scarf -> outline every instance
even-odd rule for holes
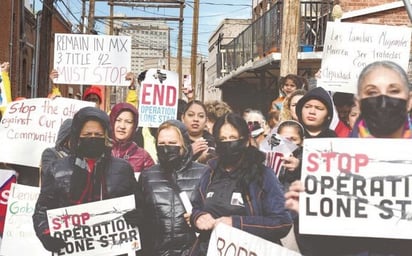
[[[358,137],[363,138],[374,138],[374,137],[370,132],[366,125],[366,123],[364,119],[362,119],[358,122],[357,127],[359,132]],[[412,128],[411,118],[408,116],[407,120],[405,121],[404,126],[402,137],[403,138],[412,138],[412,133],[411,126]]]

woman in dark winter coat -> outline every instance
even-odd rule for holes
[[[118,197],[134,194],[137,185],[134,177],[133,170],[129,163],[122,159],[111,157],[110,127],[108,114],[94,107],[86,107],[79,110],[74,116],[71,127],[70,134],[70,154],[66,157],[54,161],[51,167],[43,170],[41,190],[35,209],[33,216],[33,223],[36,234],[46,249],[55,253],[66,246],[63,239],[51,236],[49,229],[47,218],[47,210]]]
[[[148,256],[157,256],[161,255],[178,256],[188,255],[188,252],[196,237],[193,229],[188,224],[188,220],[191,209],[185,207],[183,203],[184,198],[190,199],[195,188],[199,180],[205,169],[205,165],[192,161],[192,149],[187,129],[182,122],[175,120],[169,120],[160,125],[158,129],[157,140],[157,152],[159,163],[142,172],[139,178],[138,185],[139,197],[137,205],[136,215],[130,214],[126,214],[125,218],[128,223],[139,227],[142,243],[142,250],[141,255]]]
[[[224,223],[273,242],[280,243],[280,239],[287,235],[292,225],[291,216],[284,206],[283,190],[280,183],[271,169],[263,165],[265,154],[249,144],[249,130],[246,121],[237,114],[230,113],[218,118],[213,128],[213,134],[217,142],[216,152],[219,158],[208,161],[207,171],[202,177],[198,188],[195,193],[191,222],[201,234],[192,249],[191,255],[206,255],[209,240],[212,229],[219,223]]]
[[[134,106],[128,103],[119,103],[114,105],[110,114],[110,122],[113,133],[113,139],[112,154],[113,156],[127,160],[133,168],[135,172],[139,172],[154,165],[154,161],[146,150],[138,146],[133,140],[135,131],[138,125],[138,111]]]
[[[333,105],[332,100],[329,94],[321,87],[316,87],[305,94],[298,102],[296,108],[296,114],[300,123],[301,123],[305,130],[305,138],[316,138],[333,137],[337,137],[336,133],[329,128],[333,115]]]

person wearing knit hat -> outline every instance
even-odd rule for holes
[[[333,115],[333,105],[332,100],[330,96],[326,90],[321,87],[316,87],[305,94],[298,102],[296,106],[296,113],[299,121],[305,129],[305,138],[318,138],[333,137],[337,137],[336,133],[329,128]]]
[[[85,90],[83,97],[83,100],[88,101],[95,102],[96,106],[97,107],[99,108],[102,101],[102,93],[100,88],[94,85],[93,85]]]

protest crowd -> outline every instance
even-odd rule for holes
[[[387,256],[412,255],[412,236],[401,236],[412,229],[405,230],[400,226],[410,222],[412,190],[408,173],[396,171],[390,176],[362,176],[366,167],[380,161],[386,164],[381,166],[389,173],[398,164],[410,165],[411,159],[397,158],[388,152],[394,148],[384,148],[385,140],[412,139],[412,88],[407,72],[399,64],[381,59],[358,69],[357,93],[334,92],[319,86],[309,87],[307,79],[296,74],[289,74],[280,80],[279,95],[264,109],[247,108],[239,112],[223,101],[201,101],[193,98],[190,90],[182,91],[186,99],[167,97],[165,107],[148,104],[142,92],[145,84],[156,83],[162,85],[172,77],[172,72],[164,71],[167,77],[159,76],[159,70],[148,70],[139,74],[127,73],[128,93],[123,102],[117,102],[107,113],[101,109],[103,98],[101,88],[90,85],[79,99],[65,99],[54,85],[49,96],[36,103],[30,99],[12,99],[8,75],[9,63],[1,63],[1,76],[5,86],[8,104],[1,109],[1,132],[21,137],[24,133],[13,130],[14,125],[28,125],[40,108],[45,114],[52,109],[61,122],[50,126],[49,134],[36,140],[45,142],[36,167],[23,161],[2,161],[0,172],[10,171],[14,173],[10,182],[38,189],[31,214],[26,216],[33,234],[32,241],[47,255],[107,255],[112,249],[112,255],[176,256],[201,255],[260,255],[248,250],[246,241],[229,242],[229,238],[215,234],[220,227],[227,226],[260,238],[262,244],[276,245],[277,255],[342,256]],[[396,220],[390,236],[368,236],[368,232],[350,227],[347,233],[334,232],[334,221],[339,220],[339,228],[346,225],[346,220],[381,223]],[[383,153],[368,157],[364,152],[357,153],[356,145],[366,145],[373,140],[380,140]],[[353,143],[354,147],[340,153],[339,140]],[[3,234],[2,247],[7,245],[4,215],[0,227]],[[49,74],[53,82],[60,74],[54,68]],[[54,104],[68,104],[59,115]],[[370,220],[370,207],[378,211],[376,219]],[[366,195],[378,196],[381,203],[376,203]],[[26,119],[13,115],[14,112],[25,113]],[[176,87],[169,86],[166,91],[180,90],[177,82]],[[318,217],[316,224],[310,224],[311,217]],[[35,152],[28,148],[25,157]],[[10,189],[9,196],[19,193]],[[317,144],[327,146],[314,149]],[[213,248],[220,254],[211,254]],[[314,232],[318,227],[322,232]]]

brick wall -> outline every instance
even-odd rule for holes
[[[0,22],[1,26],[0,47],[0,62],[8,61],[11,65],[10,70],[10,76],[12,88],[12,97],[13,99],[19,96],[30,97],[33,84],[33,67],[36,42],[36,19],[35,15],[25,8],[24,21],[22,21],[21,2],[25,0],[1,0]],[[71,29],[69,25],[56,11],[52,19],[52,29],[53,33],[70,33]],[[20,24],[24,22],[25,43],[20,43],[20,38],[23,37]],[[61,86],[62,95],[67,96],[68,86]],[[74,96],[79,90],[79,86],[72,86],[74,90]],[[53,53],[53,40],[50,51]],[[50,63],[53,63],[53,58],[51,57]]]
[[[349,22],[354,22],[374,24],[397,25],[411,25],[411,21],[410,21],[407,13],[405,7],[402,7],[373,13],[362,16],[346,19],[342,21]],[[341,0],[340,4],[344,12],[348,12],[382,5],[384,4],[397,2],[393,0]]]

